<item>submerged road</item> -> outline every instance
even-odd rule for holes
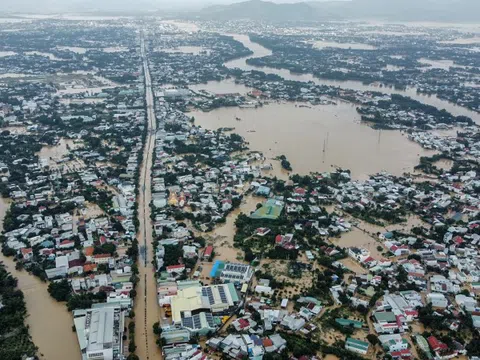
[[[146,48],[144,38],[142,33],[141,44],[141,54],[143,63],[147,125],[147,134],[144,149],[143,160],[140,170],[139,194],[138,199],[138,213],[139,227],[137,237],[139,242],[140,254],[138,266],[140,279],[137,285],[137,295],[134,308],[136,325],[135,340],[137,348],[136,353],[141,360],[161,359],[161,352],[156,343],[156,338],[153,332],[153,324],[160,320],[160,310],[157,301],[155,270],[151,262],[153,258],[153,228],[151,220],[151,179],[156,128],[156,117],[154,103],[154,98]]]

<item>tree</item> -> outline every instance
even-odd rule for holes
[[[127,360],[140,360],[138,356],[136,354],[132,353],[130,353],[127,358]]]
[[[69,283],[67,279],[57,282],[51,282],[48,287],[48,291],[49,293],[55,300],[60,301],[67,301],[71,293],[71,288]]]
[[[155,322],[153,325],[153,330],[154,334],[159,335],[160,335],[162,331],[160,326],[159,322]]]
[[[71,311],[78,309],[80,309],[91,308],[93,301],[91,294],[80,294],[78,295],[74,295],[69,297],[67,304],[68,310]]]
[[[373,334],[368,334],[367,336],[367,340],[374,346],[379,343],[379,340],[377,336]]]
[[[136,348],[136,346],[134,338],[131,338],[130,342],[129,343],[128,349],[130,353],[131,353],[135,352]]]
[[[404,267],[400,265],[400,266],[397,267],[398,273],[396,277],[396,278],[399,283],[403,283],[407,282],[408,278],[408,274]]]

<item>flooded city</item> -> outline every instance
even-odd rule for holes
[[[352,22],[353,14],[364,12],[370,0],[306,3],[273,0],[223,4],[192,10],[181,20],[166,20],[153,7],[140,16],[121,11],[81,14],[65,11],[43,15],[12,14],[12,21],[0,19],[0,87],[6,94],[0,98],[0,229],[2,246],[0,278],[0,360],[107,360],[278,359],[463,359],[480,357],[479,274],[480,99],[477,52],[480,26],[439,23],[457,8],[417,12],[418,24],[389,22],[367,13]],[[370,7],[371,14],[386,12],[386,18],[408,11],[400,0]],[[135,13],[144,11],[140,3],[127,4]],[[335,21],[320,20],[340,10]],[[388,8],[396,1],[399,7],[388,16]],[[16,0],[5,0],[12,9]],[[116,10],[127,5],[116,1]]]
[[[230,61],[224,64],[230,68],[239,68],[245,71],[259,70],[266,73],[278,75],[288,80],[297,81],[311,81],[319,85],[325,85],[362,91],[377,91],[388,94],[398,94],[408,96],[423,103],[434,106],[440,109],[444,109],[456,116],[467,116],[472,118],[476,123],[480,124],[480,113],[476,112],[470,110],[441,99],[434,95],[426,95],[418,93],[416,88],[408,88],[405,90],[400,90],[380,84],[372,84],[368,85],[358,81],[341,81],[321,79],[315,77],[311,74],[295,74],[285,69],[281,69],[266,67],[258,67],[246,64],[246,60],[250,58],[269,56],[272,52],[259,44],[252,42],[248,35],[232,34],[226,34],[241,42],[246,47],[253,51],[252,55],[242,58]]]

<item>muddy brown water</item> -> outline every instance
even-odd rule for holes
[[[431,156],[434,152],[422,148],[397,131],[379,131],[362,124],[354,106],[344,103],[306,107],[297,106],[293,103],[274,103],[256,109],[222,108],[207,113],[199,111],[191,112],[187,115],[195,117],[195,124],[208,129],[216,129],[222,127],[235,127],[234,132],[244,137],[249,144],[250,149],[263,152],[268,160],[284,154],[291,163],[294,173],[307,174],[311,172],[333,171],[337,167],[351,169],[353,178],[366,179],[369,175],[385,170],[398,176],[405,172],[413,171],[413,167],[418,164],[420,156]]]
[[[73,320],[64,303],[60,303],[51,298],[48,292],[48,285],[25,271],[17,271],[13,260],[0,253],[0,262],[3,262],[12,275],[18,279],[18,288],[23,291],[28,312],[28,316],[26,322],[30,329],[30,333],[35,344],[39,349],[38,354],[40,359],[53,360],[81,360],[80,350],[75,332],[72,331]],[[3,230],[3,220],[9,205],[7,200],[0,198],[0,230]]]

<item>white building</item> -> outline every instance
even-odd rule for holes
[[[122,339],[124,328],[124,313],[119,306],[113,306],[103,308],[76,310],[73,312],[74,318],[74,322],[83,360],[119,360],[123,359],[123,339]]]
[[[448,306],[448,302],[446,298],[443,294],[437,293],[431,293],[427,294],[427,302],[432,304],[433,307],[444,308],[446,308]]]

